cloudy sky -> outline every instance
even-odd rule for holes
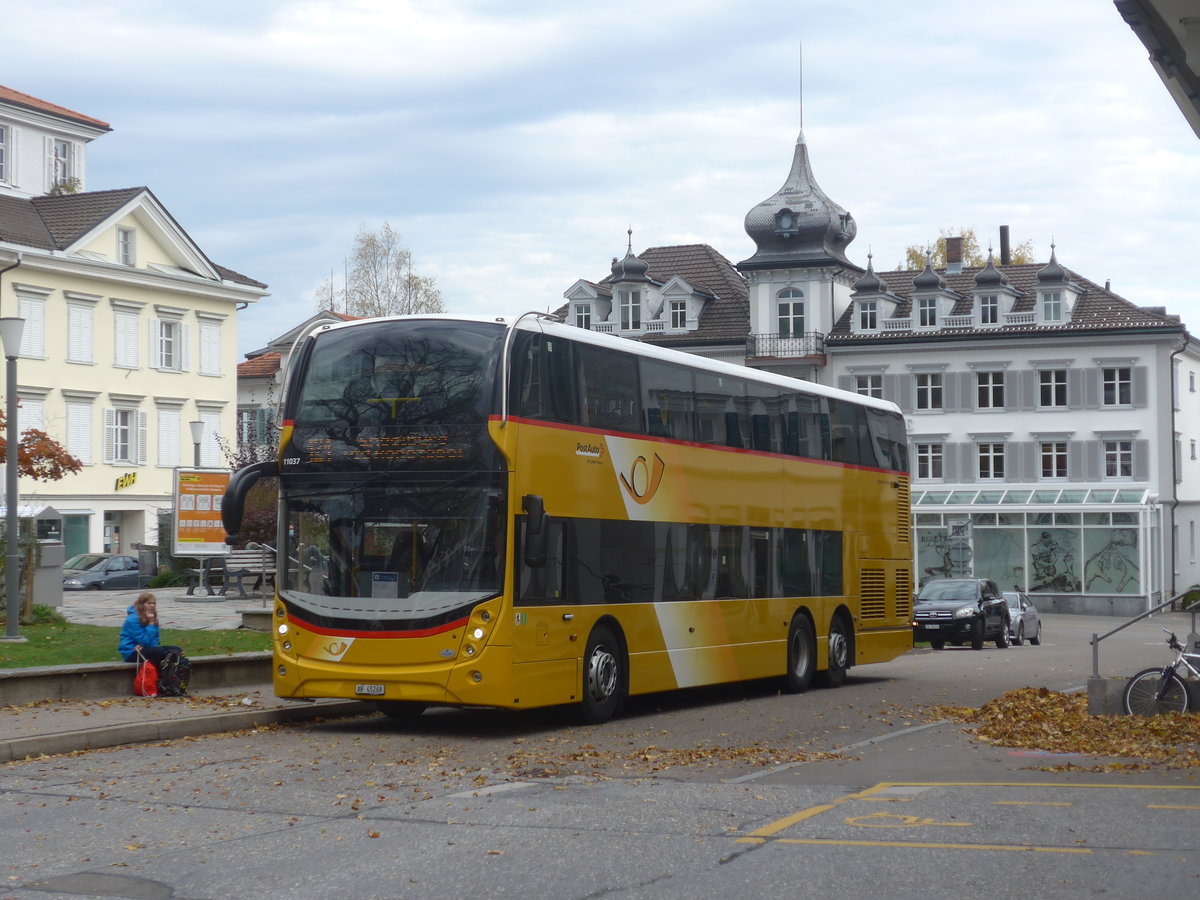
[[[575,279],[603,277],[632,227],[634,247],[707,242],[736,263],[754,251],[742,227],[745,212],[782,185],[802,123],[818,183],[859,223],[849,256],[864,266],[870,249],[878,269],[895,268],[908,245],[928,243],[944,228],[974,226],[985,248],[1009,224],[1014,245],[1030,239],[1044,260],[1053,239],[1061,262],[1141,305],[1165,305],[1199,335],[1200,144],[1148,63],[1146,51],[1108,0],[896,1],[886,0],[615,0],[592,4],[534,0],[58,0],[53,6],[5,4],[6,43],[0,83],[107,121],[114,130],[89,146],[88,189],[149,186],[211,259],[269,284],[272,295],[247,311],[240,322],[239,352],[251,351],[316,311],[316,286],[341,270],[356,231],[390,221],[413,252],[418,272],[436,277],[451,312],[494,314],[556,307]]]

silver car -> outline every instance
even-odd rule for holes
[[[1041,644],[1041,626],[1039,613],[1026,594],[1020,591],[1011,591],[1002,593],[1009,607],[1010,619],[1009,629],[1011,642],[1014,646],[1021,646],[1027,637],[1030,643],[1035,646]]]

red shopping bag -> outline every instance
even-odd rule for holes
[[[135,676],[133,686],[133,692],[135,696],[150,697],[157,697],[158,673],[156,666],[151,662],[138,655],[140,661]]]

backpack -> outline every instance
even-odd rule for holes
[[[158,693],[163,696],[185,696],[190,678],[191,668],[190,660],[180,652],[170,651],[164,657],[158,668]]]
[[[156,697],[158,693],[158,673],[155,664],[138,655],[139,662],[133,683],[133,692],[135,696],[148,697]]]

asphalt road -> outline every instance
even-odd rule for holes
[[[1042,647],[918,652],[884,665],[855,669],[845,687],[786,697],[763,683],[634,699],[623,717],[600,727],[566,725],[561,711],[437,710],[404,724],[375,715],[5,765],[0,790],[0,837],[9,897],[25,898],[97,896],[186,898],[538,897],[958,897],[981,890],[990,897],[1142,897],[1171,892],[1191,897],[1199,878],[1200,786],[1190,770],[1095,773],[1046,769],[1096,760],[1052,758],[975,743],[957,727],[924,719],[917,708],[926,703],[979,704],[1011,688],[1037,684],[1056,689],[1082,688],[1092,668],[1090,636],[1120,624],[1112,620],[1049,616]],[[1103,644],[1102,675],[1128,674],[1166,657],[1157,620],[1138,624]]]

